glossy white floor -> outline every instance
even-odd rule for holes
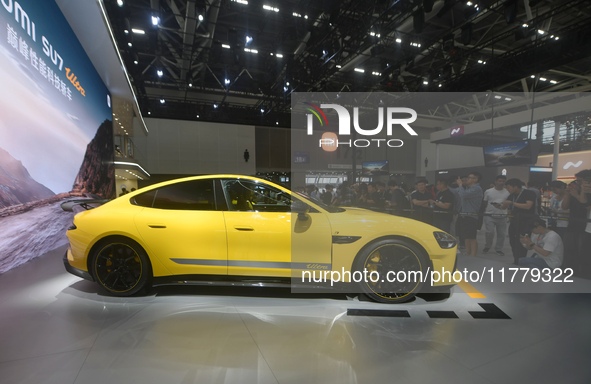
[[[591,383],[591,294],[504,294],[483,292],[487,298],[471,298],[458,287],[448,301],[427,303],[422,298],[406,304],[390,306],[348,299],[339,295],[293,295],[287,290],[265,289],[219,289],[192,287],[167,287],[157,289],[153,296],[121,299],[98,295],[95,286],[65,272],[61,259],[64,249],[59,249],[0,276],[0,382],[4,384],[21,383],[298,383],[538,383]],[[348,309],[369,309],[407,311],[409,317],[349,316]],[[469,311],[484,312],[478,303],[493,303],[512,319],[477,319]],[[452,311],[458,318],[431,318],[426,311]],[[487,265],[496,263],[493,256],[459,261]]]

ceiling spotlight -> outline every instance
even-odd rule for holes
[[[283,87],[284,92],[286,92],[290,89],[286,86]]]
[[[139,61],[137,60],[135,60],[133,61],[135,65],[138,65],[139,63]]]
[[[339,64],[337,64],[336,67],[337,69],[341,69],[343,67]]]
[[[277,53],[275,56],[278,58],[283,58],[283,54]]]
[[[286,82],[286,86],[290,86],[290,83],[288,82]]]
[[[163,75],[163,71],[159,69],[157,71],[157,75],[160,77],[164,76]]]
[[[132,28],[132,32],[136,34],[144,35],[145,33],[145,31],[141,29]]]
[[[117,0],[117,3],[119,7],[122,7],[124,4],[123,0]]]
[[[125,29],[124,32],[125,34],[129,34],[129,30]]]
[[[165,103],[165,99],[160,99],[160,103],[163,104]]]
[[[253,39],[252,36],[247,35],[245,38],[245,42],[247,45],[251,43],[252,43]]]
[[[280,122],[276,121],[276,125],[279,125],[279,123]]]
[[[159,21],[160,21],[159,17],[155,15],[152,15],[151,18],[152,25],[156,26],[159,25]]]
[[[227,77],[226,79],[225,77],[224,82],[226,85],[230,84],[230,81]]]
[[[200,118],[200,115],[198,114],[197,113],[196,118]]]
[[[261,113],[264,113],[265,111],[264,107],[263,109],[262,107],[260,110]]]
[[[230,45],[226,44],[222,44],[222,48],[229,49],[231,48]]]
[[[267,5],[263,5],[263,9],[269,11],[279,12],[279,9],[278,8]]]
[[[188,86],[191,87],[194,85],[191,83],[189,83]]]
[[[356,72],[363,73],[365,72],[364,69],[359,68],[355,68],[354,71]]]
[[[213,104],[213,108],[216,109],[218,108],[218,104]]]
[[[205,20],[204,19],[203,15],[199,14],[198,16],[198,20],[201,21]]]
[[[402,39],[400,38],[396,38],[395,42],[396,41],[398,43],[402,43]]]
[[[128,42],[128,46],[131,47],[134,45],[130,42]]]

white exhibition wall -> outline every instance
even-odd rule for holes
[[[204,122],[146,118],[145,121],[149,131],[148,135],[144,135],[144,130],[137,119],[134,122],[134,141],[136,148],[136,158],[151,174],[176,174],[183,175],[196,174],[229,173],[253,175],[256,171],[255,126],[210,123]],[[248,150],[250,157],[247,163],[244,158],[244,150]]]

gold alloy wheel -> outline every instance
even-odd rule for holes
[[[369,250],[361,254],[355,267],[356,271],[366,272],[365,277],[360,283],[363,292],[375,301],[389,303],[409,301],[419,291],[426,277],[427,260],[425,255],[413,245],[403,240],[394,239],[380,241]]]
[[[149,263],[142,249],[137,245],[125,239],[122,239],[118,241],[108,242],[100,246],[95,254],[93,261],[93,269],[96,280],[102,288],[111,294],[119,296],[127,296],[132,295],[145,287],[148,279]]]

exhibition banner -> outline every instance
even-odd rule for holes
[[[69,216],[60,220],[61,213],[49,207],[51,202],[70,195],[82,196],[97,195],[107,198],[114,197],[112,112],[109,92],[54,0],[1,0],[0,5],[0,83],[2,87],[0,94],[0,218],[2,226],[0,237],[0,273],[28,258],[27,251],[8,246],[10,237],[18,236],[26,245],[27,239],[23,231],[51,232],[45,243],[36,250],[36,254],[65,242],[64,223],[72,220]],[[43,215],[31,208],[48,210]],[[2,259],[12,259],[3,267]],[[53,227],[61,222],[59,229]]]

